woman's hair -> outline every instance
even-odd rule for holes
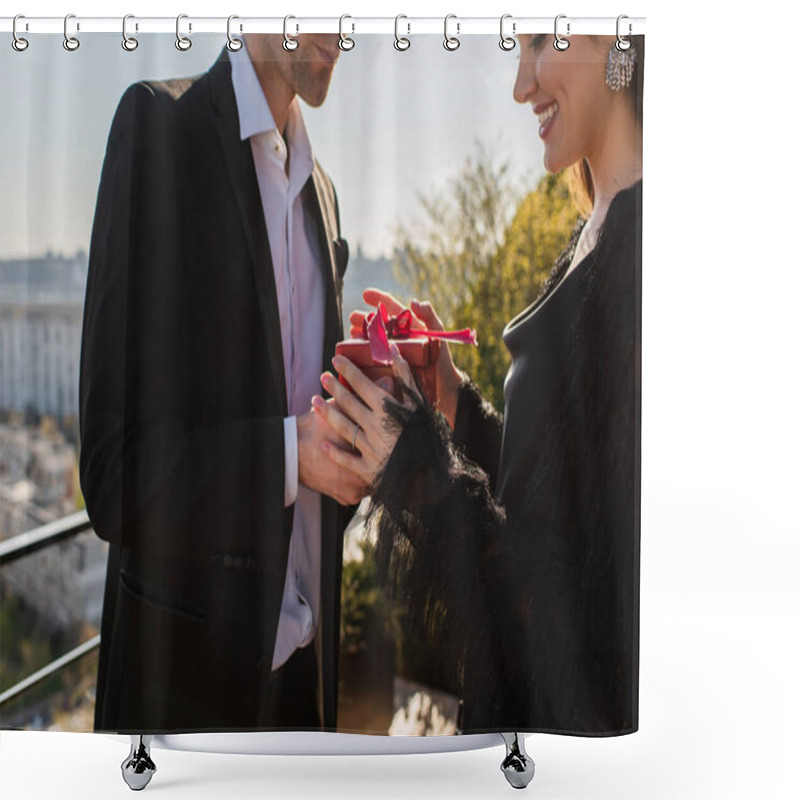
[[[578,209],[582,215],[587,216],[591,213],[594,202],[594,186],[590,169],[587,160],[583,158],[568,168],[568,180],[571,193]],[[645,37],[641,35],[630,37],[630,41],[637,54],[637,60],[634,70],[632,83],[625,91],[634,107],[636,119],[642,125],[643,107],[642,101],[645,48]]]

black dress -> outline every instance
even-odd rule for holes
[[[392,421],[403,428],[396,446],[374,488],[372,510],[378,532],[378,560],[393,588],[412,613],[437,636],[436,658],[463,699],[462,732],[541,731],[589,735],[633,733],[638,727],[638,639],[641,308],[641,185],[640,181],[614,197],[595,249],[564,277],[578,234],[557,262],[540,298],[508,325],[503,337],[513,360],[505,382],[505,419],[483,400],[472,382],[461,385],[454,433],[420,400],[415,411],[392,406]]]

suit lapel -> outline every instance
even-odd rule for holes
[[[230,178],[236,205],[242,220],[242,232],[249,254],[271,369],[281,401],[283,416],[289,415],[285,382],[279,310],[269,243],[250,142],[240,140],[239,119],[231,79],[231,66],[225,50],[209,72],[212,101],[215,112],[215,123],[220,145]]]
[[[341,309],[339,305],[337,293],[337,271],[333,240],[336,234],[328,217],[329,208],[325,199],[324,188],[317,164],[303,190],[305,211],[311,215],[318,233],[321,258],[321,267],[326,288],[325,317],[325,330],[323,356],[324,364],[328,366],[333,356],[336,342],[342,338]]]

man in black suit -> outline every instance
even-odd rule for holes
[[[110,543],[97,688],[95,729],[130,733],[284,728],[335,729],[342,532],[365,488],[342,473],[328,472],[319,444],[333,436],[309,405],[342,334],[341,289],[347,258],[333,185],[312,156],[296,96],[317,107],[324,101],[338,53],[338,37],[306,34],[294,54],[282,49],[282,36],[246,36],[246,49],[221,56],[208,72],[196,78],[142,82],[129,88],[120,102],[110,132],[93,227],[84,319],[80,382],[81,484],[95,533]]]

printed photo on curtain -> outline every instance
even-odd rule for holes
[[[22,52],[4,45],[1,52],[0,192],[0,536],[3,540],[0,695],[2,727],[135,733],[299,730],[418,736],[516,731],[602,736],[632,733],[638,726],[643,36],[579,35],[560,46],[551,34],[520,34],[499,48],[497,36],[474,35],[443,48],[441,36],[409,36],[410,47],[381,35],[281,35],[249,33],[240,45],[209,35],[177,48],[175,35],[154,34],[122,49],[119,34],[87,34],[70,53],[61,36],[39,35]]]

